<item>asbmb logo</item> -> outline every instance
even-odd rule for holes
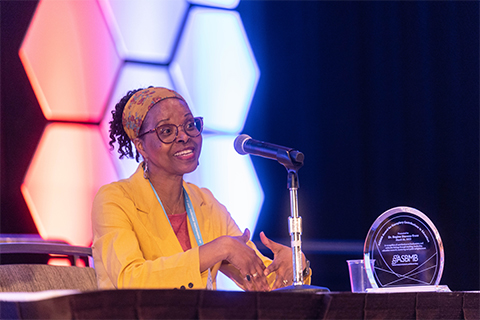
[[[413,265],[418,265],[418,263],[419,259],[417,254],[407,255],[401,255],[395,254],[397,255],[393,255],[392,260],[392,266],[396,266]]]

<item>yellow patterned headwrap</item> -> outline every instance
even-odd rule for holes
[[[137,92],[130,98],[125,106],[122,117],[122,123],[125,131],[132,141],[139,135],[139,132],[146,115],[151,108],[157,103],[168,98],[178,98],[186,103],[185,99],[181,95],[174,91],[163,87],[155,87],[141,90]]]

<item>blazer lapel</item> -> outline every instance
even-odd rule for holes
[[[134,201],[144,226],[150,234],[160,238],[162,242],[167,244],[159,248],[162,252],[161,256],[170,256],[184,251],[183,250],[173,230],[168,219],[156,197],[149,181],[143,177],[143,172],[141,164],[140,164],[135,173],[131,178],[131,186],[135,191],[134,193],[136,197]],[[156,242],[153,236],[151,240]]]

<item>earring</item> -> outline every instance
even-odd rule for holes
[[[145,159],[143,168],[144,170],[144,174],[143,174],[145,179],[149,179],[148,167],[148,163]]]

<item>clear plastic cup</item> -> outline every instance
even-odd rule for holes
[[[366,292],[366,288],[372,288],[372,286],[368,279],[365,268],[364,261],[362,258],[357,260],[347,260],[348,267],[350,279],[351,289],[352,292]],[[373,267],[374,262],[375,261],[371,261]]]

